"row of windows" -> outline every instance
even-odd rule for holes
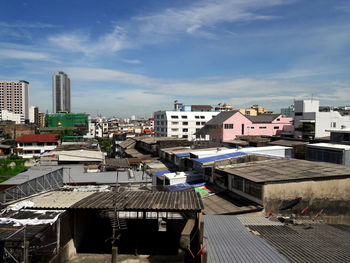
[[[224,129],[234,129],[234,125],[232,124],[224,124]],[[260,126],[259,129],[267,129],[267,127],[265,126]],[[249,129],[255,129],[255,127],[251,126],[246,127]],[[274,126],[273,129],[278,129],[281,127],[277,126]]]

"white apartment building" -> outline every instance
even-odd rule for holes
[[[23,115],[25,120],[29,120],[29,96],[28,92],[29,86],[29,82],[22,80],[18,81],[0,81],[0,111],[5,110],[17,115],[13,115],[16,120],[18,115]],[[9,115],[6,116],[10,117]]]
[[[205,111],[158,111],[154,113],[154,127],[155,137],[167,137],[186,138],[190,141],[196,140],[195,132],[202,128],[206,123],[215,116],[221,112]]]
[[[330,135],[329,129],[341,129],[350,128],[350,110],[335,110],[331,108],[324,110],[320,111],[319,100],[295,100],[294,103],[294,127],[295,131],[294,134],[296,138],[304,138],[304,139],[325,137]]]
[[[23,158],[32,158],[36,156],[40,156],[43,152],[50,151],[54,149],[58,146],[59,136],[58,134],[25,134],[20,137],[16,138],[17,145],[18,155],[19,156]]]
[[[24,115],[22,114],[17,114],[4,109],[1,111],[0,118],[3,121],[13,121],[17,124],[21,124],[25,123]]]

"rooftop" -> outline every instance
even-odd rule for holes
[[[20,137],[19,137],[15,140],[18,142],[26,143],[24,142],[43,142],[41,143],[48,142],[57,142],[59,139],[59,135],[57,134],[25,134]]]
[[[126,191],[121,193],[115,192],[103,192],[95,193],[78,202],[71,207],[73,209],[110,209],[114,208],[114,202],[118,209],[132,211],[194,211],[199,212],[204,208],[199,193],[193,192],[169,192],[157,191],[153,192],[145,191]]]
[[[282,114],[262,114],[260,115],[254,116],[250,116],[246,115],[246,116],[251,122],[256,123],[270,123],[274,120],[279,116]]]
[[[295,181],[308,180],[350,177],[350,167],[330,163],[320,162],[315,162],[296,159],[268,159],[268,160],[253,162],[249,162],[235,165],[229,168],[218,169],[216,170],[227,172],[227,173],[241,177],[257,183],[281,182],[288,181]]]
[[[208,240],[208,245],[206,249],[208,253],[208,263],[221,262],[221,263],[242,262],[289,262],[286,258],[278,253],[276,250],[265,241],[259,237],[247,231],[244,225],[234,216],[212,215],[204,215],[204,243]]]
[[[210,126],[215,126],[220,125],[224,122],[229,118],[240,111],[236,110],[233,110],[235,111],[225,111],[221,112],[217,115],[207,122],[205,126],[209,125]]]
[[[337,144],[329,143],[316,143],[312,144],[308,144],[307,147],[319,148],[332,149],[349,150],[350,150],[350,145]]]

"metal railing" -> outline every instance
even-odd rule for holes
[[[44,191],[51,190],[55,190],[61,188],[63,185],[63,172],[64,168],[60,168],[54,171],[53,171],[41,176],[30,180],[26,182],[9,188],[0,192],[0,202],[4,202],[3,203],[16,200],[25,197]]]

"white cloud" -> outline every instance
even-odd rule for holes
[[[51,28],[56,27],[56,26],[51,24],[37,23],[25,23],[23,22],[11,23],[0,21],[0,27],[15,28],[24,28],[31,29],[38,28],[36,29]]]
[[[124,62],[132,64],[139,64],[142,62],[140,60],[134,59],[123,59]]]
[[[49,41],[53,44],[69,51],[76,52],[81,52],[87,55],[97,55],[101,53],[111,53],[119,51],[127,46],[126,35],[124,29],[116,25],[111,33],[103,35],[95,40],[88,34],[82,32],[68,33],[58,35],[49,37]]]
[[[140,16],[132,18],[135,21],[140,22],[139,27],[140,31],[144,33],[165,34],[172,34],[180,32],[186,32],[190,34],[213,27],[217,24],[225,22],[236,22],[260,20],[265,20],[275,18],[275,17],[259,14],[258,11],[269,7],[286,4],[291,1],[273,0],[228,0],[212,1],[202,0],[186,8],[170,8],[156,14],[145,16]]]
[[[25,51],[21,50],[9,49],[1,49],[0,52],[0,57],[4,58],[13,59],[35,60],[48,61],[54,61],[54,60],[49,54],[40,52]]]

